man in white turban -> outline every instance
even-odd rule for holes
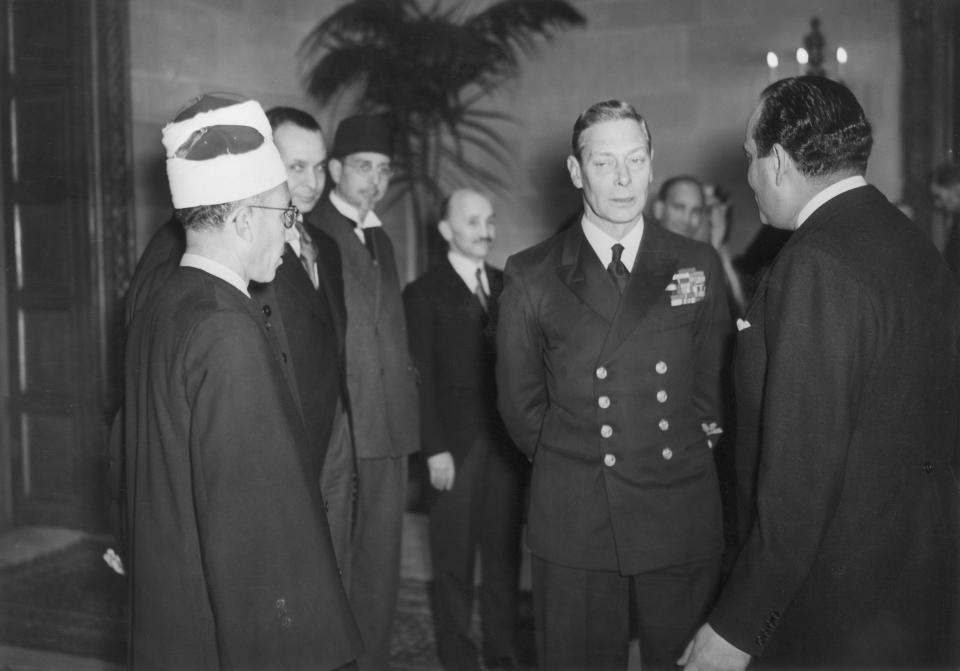
[[[359,637],[339,576],[317,483],[308,476],[309,443],[271,319],[272,309],[251,299],[247,283],[272,281],[299,213],[291,204],[284,165],[272,140],[269,124],[258,102],[218,94],[202,96],[162,130],[172,202],[186,233],[186,250],[176,269],[155,288],[133,318],[126,350],[126,516],[131,594],[130,666],[134,669],[333,669],[352,665],[360,650]]]

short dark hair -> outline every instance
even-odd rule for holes
[[[186,230],[201,231],[212,231],[222,228],[228,216],[240,207],[249,203],[262,203],[264,198],[264,193],[240,200],[219,204],[194,206],[186,208],[174,209],[174,215]]]
[[[817,177],[847,171],[865,172],[872,145],[871,127],[859,102],[850,90],[840,83],[819,76],[804,76],[784,79],[771,84],[762,92],[760,100],[761,109],[753,130],[753,140],[757,143],[757,157],[767,157],[775,144],[780,144],[795,163],[800,173],[808,177]]]
[[[571,145],[573,154],[579,162],[582,158],[580,140],[582,133],[591,126],[604,122],[628,119],[638,122],[647,142],[647,150],[652,149],[652,138],[646,122],[633,106],[625,101],[613,100],[608,100],[593,104],[581,113],[574,124]]]
[[[211,231],[221,228],[228,215],[238,207],[238,202],[230,202],[221,204],[195,206],[186,208],[175,209],[174,214],[186,230],[203,231]]]
[[[700,189],[701,193],[704,191],[702,182],[697,178],[691,175],[686,174],[671,177],[663,182],[658,192],[658,200],[662,201],[666,200],[672,188],[677,185],[683,183],[689,183]]]
[[[297,108],[281,106],[275,106],[266,111],[266,115],[270,124],[272,129],[275,130],[280,126],[287,123],[294,125],[309,131],[322,132],[322,128],[315,118],[310,114]]]

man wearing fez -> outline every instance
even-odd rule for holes
[[[496,308],[503,285],[502,273],[484,263],[495,235],[494,212],[490,199],[471,189],[459,189],[451,195],[437,229],[450,246],[446,260],[406,287],[404,295],[410,332],[410,349],[420,374],[421,432],[431,488],[429,531],[433,576],[433,613],[439,660],[450,671],[479,670],[477,650],[470,636],[474,597],[474,561],[478,548],[481,554],[482,578],[479,602],[483,636],[483,656],[486,669],[516,668],[514,645],[516,632],[521,520],[521,491],[527,464],[508,439],[496,408],[495,343]]]
[[[498,323],[497,372],[500,411],[514,441],[533,462],[527,539],[532,555],[533,594],[539,661],[544,670],[627,669],[631,604],[635,608],[643,669],[672,668],[713,601],[723,547],[721,507],[712,447],[721,429],[720,375],[724,341],[730,321],[721,265],[713,249],[650,224],[642,215],[652,177],[653,150],[647,123],[629,103],[607,100],[589,107],[575,122],[567,167],[573,184],[583,192],[583,214],[573,226],[508,260]]]
[[[361,669],[387,669],[391,627],[395,610],[399,577],[402,522],[405,505],[409,455],[419,449],[418,406],[415,371],[408,352],[406,324],[393,246],[373,209],[387,191],[391,175],[392,136],[383,118],[373,116],[353,116],[342,120],[336,131],[327,169],[334,185],[328,197],[318,206],[311,222],[337,242],[343,262],[343,279],[347,312],[347,379],[355,439],[357,498],[348,594],[361,629],[365,650],[358,662]]]
[[[871,127],[859,102],[845,86],[821,77],[796,77],[775,82],[763,92],[746,128],[747,175],[764,224],[794,231],[772,265],[738,328],[734,373],[738,414],[737,454],[742,548],[720,598],[680,662],[688,669],[743,669],[753,656],[760,667],[801,669],[958,668],[958,516],[960,509],[957,462],[960,433],[960,291],[934,245],[864,177],[872,144]]]
[[[271,128],[258,102],[206,95],[162,130],[174,211],[186,230],[186,250],[178,266],[134,315],[126,351],[126,475],[130,573],[130,664],[133,669],[333,669],[350,664],[360,650],[359,636],[338,572],[318,489],[310,471],[310,443],[272,331],[271,316],[249,296],[248,283],[272,281],[298,215],[291,202],[283,163],[271,139]]]

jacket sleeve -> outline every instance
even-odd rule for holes
[[[419,383],[421,448],[426,458],[441,453],[449,449],[444,440],[442,424],[436,406],[436,385],[434,356],[437,344],[435,340],[435,308],[423,288],[415,283],[407,286],[403,293],[403,298],[408,329],[409,350],[418,374]]]
[[[762,330],[766,341],[767,361],[754,521],[730,578],[708,621],[731,644],[753,655],[759,655],[809,573],[838,504],[862,386],[875,344],[871,334],[874,315],[855,275],[827,249],[815,249],[780,260],[767,286]]]
[[[497,361],[496,370],[499,411],[510,436],[522,452],[532,461],[547,408],[546,374],[541,345],[542,341],[536,308],[515,258],[510,258],[504,272],[504,289],[500,298],[497,332]]]

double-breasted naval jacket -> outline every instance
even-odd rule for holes
[[[511,437],[533,462],[527,541],[534,554],[554,563],[593,570],[617,570],[627,575],[708,558],[722,552],[721,506],[713,457],[703,426],[720,425],[720,373],[730,320],[720,260],[709,245],[691,241],[648,223],[627,285],[622,296],[577,225],[507,260],[499,323],[497,372],[500,410]]]

